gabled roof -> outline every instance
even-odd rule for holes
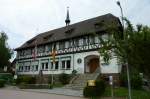
[[[106,27],[102,26],[99,27],[99,29],[96,29],[96,25],[101,22],[108,24],[115,23],[116,23],[116,26],[119,27],[121,26],[121,24],[119,20],[120,19],[111,14],[108,14],[104,15],[94,18],[83,21],[67,26],[56,29],[42,33],[34,37],[26,42],[21,46],[15,49],[15,50],[19,50],[27,48],[34,47],[35,45],[35,41],[37,45],[41,45],[44,44],[58,41],[67,39],[74,38],[80,36],[87,35],[87,33],[89,33],[99,31],[99,32],[101,31],[105,31]]]

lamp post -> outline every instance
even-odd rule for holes
[[[127,57],[128,56],[126,52],[126,57],[125,61],[126,59],[125,64],[127,70],[127,74],[128,86],[128,95],[129,99],[131,99],[131,87],[130,78],[129,69]],[[123,11],[121,6],[120,1],[115,2],[118,3],[116,4],[120,7],[121,13],[121,15],[122,19],[121,17],[122,21],[123,30],[124,40],[125,40],[124,26],[124,22],[123,18],[124,16],[123,15]]]

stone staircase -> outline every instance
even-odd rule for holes
[[[84,74],[80,74],[74,77],[72,81],[71,80],[70,84],[67,85],[63,87],[67,89],[81,90],[86,86],[88,80],[96,80],[100,73],[98,71],[97,73],[97,69],[95,72],[91,74],[91,73]]]

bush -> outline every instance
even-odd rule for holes
[[[131,88],[136,89],[141,89],[142,87],[142,80],[140,76],[138,75],[134,76],[132,76],[131,81]]]
[[[139,74],[137,73],[133,73],[131,74],[130,74],[131,88],[134,89],[141,89],[142,87],[142,80]],[[120,76],[120,80],[121,84],[120,82],[121,86],[125,87],[129,87],[128,86],[127,76],[126,73],[122,73]]]
[[[73,77],[74,76],[77,74],[77,70],[73,70],[72,73]]]
[[[29,84],[35,84],[36,82],[36,78],[35,77],[27,76],[20,76],[15,80],[16,84],[22,84],[20,83]]]
[[[102,96],[102,95],[105,91],[105,86],[106,88],[105,83],[103,80],[100,80],[95,82],[96,86],[86,86],[83,91],[84,98],[85,97],[98,97]]]
[[[0,79],[6,80],[5,81],[5,83],[10,84],[12,83],[13,79],[13,75],[9,73],[0,73]]]
[[[0,88],[4,87],[5,83],[5,80],[0,79]]]
[[[59,75],[59,80],[63,85],[68,84],[69,84],[69,83],[71,76],[68,74],[63,73]]]

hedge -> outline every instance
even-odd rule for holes
[[[95,84],[97,86],[86,86],[83,91],[84,98],[85,97],[98,97],[102,96],[102,95],[105,91],[106,85],[105,87],[105,82],[102,80],[98,80],[100,81],[96,81]]]
[[[4,87],[5,84],[5,80],[1,79],[0,80],[0,88]]]

